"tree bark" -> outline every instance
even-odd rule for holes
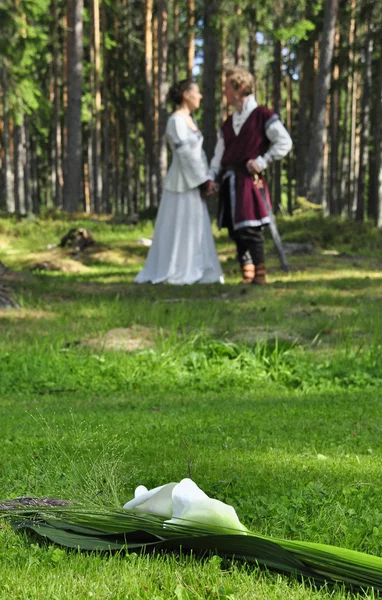
[[[339,208],[342,213],[348,212],[348,202],[347,197],[350,154],[351,132],[351,118],[352,96],[352,78],[354,74],[354,51],[355,29],[355,16],[356,0],[351,0],[351,6],[349,26],[347,45],[348,51],[346,62],[347,62],[347,75],[346,96],[344,106],[344,114],[341,132],[342,141],[340,157],[340,179],[338,187],[339,204]]]
[[[195,0],[187,0],[187,78],[190,79],[192,78],[192,73],[194,64],[195,54],[195,36],[194,32],[195,22]]]
[[[107,17],[105,1],[101,3],[101,35],[102,51],[103,65],[102,98],[103,105],[102,118],[102,179],[102,210],[109,214],[111,213],[110,190],[110,142],[109,138],[110,130],[109,88],[109,75],[108,70],[109,66],[108,55],[106,47]]]
[[[376,225],[378,222],[379,200],[378,196],[379,192],[379,175],[382,164],[381,149],[382,151],[382,125],[380,116],[382,111],[382,72],[381,45],[380,41],[381,33],[381,29],[375,31],[375,59],[373,67],[373,72],[376,76],[375,78],[372,96],[372,102],[370,118],[371,142],[369,148],[369,169],[368,204],[367,209],[368,217],[373,220]]]
[[[15,204],[14,189],[11,150],[9,115],[8,98],[7,75],[5,64],[1,66],[0,73],[0,83],[2,92],[3,106],[3,131],[4,163],[3,167],[4,175],[4,198],[3,207],[7,209],[7,211],[11,213],[15,212]]]
[[[274,111],[278,114],[280,114],[281,108],[281,42],[275,39],[274,44],[273,77],[273,105]],[[272,201],[275,214],[281,209],[281,161],[275,161],[273,168],[273,190]]]
[[[221,67],[220,74],[220,92],[221,96],[220,109],[220,125],[227,119],[228,115],[228,110],[227,101],[224,92],[225,74],[227,67],[228,63],[227,50],[227,28],[222,15],[221,20],[221,58],[220,63]]]
[[[360,156],[358,180],[358,186],[356,210],[355,217],[357,221],[363,221],[365,210],[365,182],[368,159],[368,145],[370,129],[370,95],[372,83],[372,61],[373,43],[372,28],[369,20],[366,25],[366,31],[364,53],[363,88],[361,112],[360,135]]]
[[[216,105],[216,85],[217,73],[216,69],[218,53],[218,42],[217,21],[219,10],[219,5],[218,0],[211,0],[210,2],[206,2],[204,8],[204,59],[203,82],[203,128],[205,149],[208,160],[212,158],[216,142],[216,115],[215,111]]]
[[[68,38],[70,49],[68,47],[68,96],[67,119],[67,151],[64,181],[64,208],[70,212],[78,211],[82,195],[82,135],[81,116],[82,82],[83,38],[83,0],[70,0],[68,9],[72,15],[72,29],[69,33]]]
[[[30,152],[31,174],[31,196],[33,209],[33,214],[37,215],[40,210],[40,191],[38,173],[38,166],[37,143],[36,136],[33,134],[30,139]]]
[[[241,30],[239,26],[237,26],[235,31],[234,40],[234,64],[239,66],[242,65],[243,61],[242,43],[241,36]]]
[[[33,212],[33,205],[31,195],[31,155],[30,132],[29,119],[28,115],[25,115],[23,124],[24,138],[24,146],[23,150],[24,156],[24,163],[23,176],[24,188],[25,210],[26,214]]]
[[[59,63],[60,59],[59,36],[58,27],[59,21],[57,1],[53,0],[51,7],[52,15],[52,45],[53,95],[53,112],[51,154],[51,177],[52,193],[54,206],[61,209],[63,200],[62,196],[63,192],[63,175],[62,152],[62,135],[60,114],[61,110],[60,68]]]
[[[291,133],[292,131],[292,107],[293,103],[292,90],[292,78],[290,72],[289,68],[286,77],[286,88],[287,96],[286,106],[287,120],[286,122],[288,131]],[[291,152],[289,152],[286,159],[287,161],[287,206],[288,214],[291,215],[293,214],[293,195],[292,180],[293,176],[292,171],[292,159]]]
[[[349,208],[348,212],[350,217],[354,217],[356,208],[357,194],[357,185],[359,170],[360,148],[359,109],[361,93],[361,87],[360,74],[355,70],[353,74],[352,101],[351,141],[349,174],[348,203]]]
[[[145,208],[154,205],[153,174],[154,176],[154,160],[153,149],[154,145],[153,130],[154,121],[153,120],[153,32],[152,28],[153,8],[153,0],[145,0],[145,80],[144,103],[144,119],[145,141]]]
[[[93,158],[93,187],[94,209],[96,213],[101,212],[102,184],[101,157],[101,98],[100,75],[101,68],[100,45],[100,19],[99,0],[92,0],[92,14],[93,36],[93,75],[94,93],[93,116],[92,130]]]
[[[382,228],[382,130],[381,121],[379,118],[378,128],[375,135],[375,146],[377,155],[376,168],[376,174],[378,182],[378,194],[377,215],[376,222],[378,227]],[[379,76],[378,97],[377,102],[379,107],[379,111],[381,111],[382,103],[382,62],[380,59],[379,72]]]
[[[20,215],[26,215],[25,200],[24,175],[25,155],[25,133],[24,128],[18,124],[14,126],[13,134],[14,142],[14,186],[15,208],[16,213]]]
[[[257,79],[255,75],[256,71],[257,49],[257,40],[256,36],[257,30],[257,11],[255,7],[251,7],[250,12],[250,21],[248,27],[248,52],[249,70],[254,76],[254,90],[255,96],[257,91]]]
[[[317,82],[315,94],[315,101],[313,119],[312,133],[308,153],[307,176],[307,196],[309,201],[319,203],[321,190],[321,177],[323,158],[323,145],[325,129],[326,115],[326,102],[329,90],[331,77],[331,65],[333,54],[335,27],[338,8],[338,0],[326,0],[324,16],[324,25],[321,44]]]
[[[159,103],[158,138],[157,178],[158,202],[162,194],[163,182],[166,176],[167,170],[167,145],[166,141],[167,107],[168,81],[167,75],[168,59],[168,0],[158,0],[158,99]]]
[[[298,129],[297,134],[298,144],[296,148],[296,158],[298,167],[297,172],[296,190],[297,196],[305,197],[307,193],[307,183],[306,179],[307,173],[307,159],[310,135],[312,108],[312,96],[314,76],[313,63],[313,57],[308,43],[304,41],[301,48],[302,64],[302,71],[299,83],[299,110]]]
[[[173,33],[172,54],[173,84],[178,80],[179,67],[178,62],[178,58],[179,50],[178,52],[179,38],[179,17],[180,13],[179,8],[179,0],[173,0]]]

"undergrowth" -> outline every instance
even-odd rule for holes
[[[0,394],[42,394],[58,392],[80,392],[110,394],[144,390],[153,386],[158,390],[175,389],[185,389],[202,391],[225,389],[245,389],[249,386],[270,383],[290,389],[303,391],[310,390],[375,387],[381,387],[380,370],[382,346],[376,343],[365,348],[338,350],[335,355],[313,357],[301,348],[289,344],[274,342],[249,345],[214,339],[208,335],[198,334],[192,338],[184,340],[164,340],[154,349],[138,351],[131,353],[93,351],[82,348],[35,343],[34,347],[20,348],[14,353],[7,352],[0,354]]]

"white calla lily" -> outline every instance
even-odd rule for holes
[[[124,509],[160,516],[168,519],[172,517],[172,492],[177,483],[172,482],[168,484],[149,490],[143,485],[138,486],[135,491],[135,497],[124,505]]]
[[[225,533],[240,533],[244,534],[248,532],[247,528],[241,524],[234,508],[218,500],[210,498],[190,479],[186,478],[174,487],[172,494],[172,507],[173,509],[172,518],[165,523],[174,524],[193,525],[204,524],[226,529]]]
[[[201,524],[219,527],[220,531],[224,528],[224,533],[237,533],[246,534],[249,530],[241,524],[233,507],[222,502],[208,497],[191,479],[185,478],[179,483],[171,483],[149,490],[145,486],[139,485],[135,491],[135,498],[125,504],[123,508],[137,512],[156,515],[166,518],[165,524],[175,524],[191,526]]]

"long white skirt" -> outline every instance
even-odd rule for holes
[[[212,234],[210,220],[205,202],[201,199],[199,189],[193,189],[186,192],[178,193],[164,190],[158,211],[153,239],[144,267],[134,280],[138,283],[150,282],[155,283],[165,282],[178,285],[200,283],[224,282],[222,270],[218,258]]]

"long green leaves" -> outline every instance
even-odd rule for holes
[[[331,546],[300,541],[275,539],[250,533],[247,535],[239,534],[232,529],[232,534],[227,534],[227,528],[222,534],[219,527],[197,523],[191,524],[166,524],[163,518],[126,511],[110,510],[87,510],[81,507],[60,506],[48,508],[31,507],[20,509],[13,508],[0,510],[0,514],[9,518],[14,528],[31,532],[60,545],[67,547],[93,551],[118,550],[122,549],[155,552],[175,550],[191,551],[199,555],[211,552],[257,564],[286,573],[292,573],[311,578],[320,583],[324,581],[332,583],[339,582],[362,588],[373,587],[382,591],[382,558]]]

